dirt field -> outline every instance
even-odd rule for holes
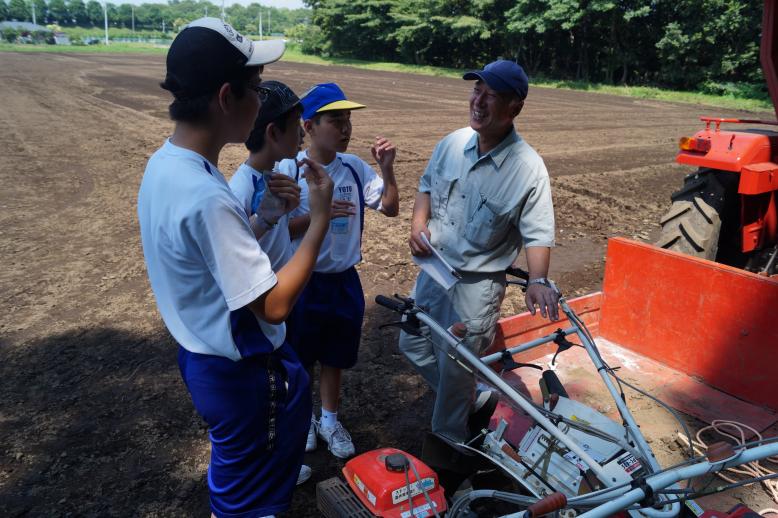
[[[163,57],[116,55],[110,56],[0,53],[0,210],[0,300],[0,513],[6,516],[208,516],[205,471],[210,450],[205,427],[195,413],[180,378],[175,359],[176,350],[159,317],[146,278],[136,219],[136,194],[147,158],[172,130],[166,115],[168,95],[157,86],[164,73]],[[410,210],[416,184],[437,139],[467,123],[468,83],[458,80],[332,67],[278,63],[267,68],[264,78],[283,80],[300,93],[316,82],[338,81],[350,97],[369,106],[354,113],[354,136],[350,150],[371,162],[368,145],[378,133],[392,138],[400,149],[396,166],[402,198],[401,217],[389,220],[373,213],[368,218],[361,276],[369,300],[360,362],[345,381],[341,415],[360,451],[393,444],[418,455],[427,430],[433,397],[397,351],[395,332],[376,328],[393,317],[370,302],[376,294],[408,293],[416,273],[407,248]],[[570,91],[534,89],[518,122],[519,131],[542,154],[552,175],[559,244],[553,254],[552,275],[568,295],[588,293],[600,287],[606,238],[617,235],[650,241],[658,234],[657,221],[685,170],[672,164],[677,137],[699,129],[698,115],[738,116],[736,112]],[[315,467],[314,482],[334,476],[343,465],[321,449],[306,458]],[[315,516],[314,483],[308,483],[297,492],[290,516]],[[247,154],[240,145],[224,150],[219,167],[228,177]],[[525,310],[520,296],[512,295],[503,307],[505,315]],[[656,443],[673,455],[667,440],[656,436]],[[673,424],[654,429],[666,437]]]

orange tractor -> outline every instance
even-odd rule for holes
[[[778,273],[778,153],[778,132],[761,129],[748,129],[737,131],[721,130],[722,124],[754,124],[778,126],[777,121],[700,117],[706,128],[691,137],[682,137],[679,144],[680,151],[676,158],[677,163],[698,167],[697,171],[686,176],[683,188],[673,194],[671,210],[661,219],[662,231],[657,246],[715,261],[769,276]],[[778,18],[776,14],[777,0],[764,0],[760,61],[774,108],[778,115]]]

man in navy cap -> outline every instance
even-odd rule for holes
[[[534,315],[536,305],[544,317],[558,319],[557,295],[547,279],[551,248],[554,244],[554,218],[548,173],[540,156],[514,129],[514,120],[522,110],[528,91],[528,79],[522,67],[512,61],[498,60],[487,65],[483,70],[465,73],[463,79],[476,81],[470,97],[470,125],[448,135],[438,143],[421,179],[413,210],[409,245],[414,256],[431,255],[429,243],[462,275],[461,280],[447,290],[422,271],[418,276],[414,290],[417,304],[428,309],[431,316],[446,327],[458,321],[467,325],[467,335],[463,342],[474,354],[482,353],[493,341],[506,284],[505,270],[515,263],[523,245],[526,251],[530,280],[526,295],[527,306]],[[400,348],[437,394],[432,417],[432,431],[458,442],[465,442],[487,424],[497,400],[489,391],[476,392],[474,376],[433,345],[427,337],[439,344],[444,343],[424,326],[422,338],[401,333]]]

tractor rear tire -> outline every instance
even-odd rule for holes
[[[670,209],[660,220],[662,230],[657,245],[663,248],[710,260],[731,264],[729,260],[722,260],[724,256],[731,255],[730,237],[723,235],[732,231],[724,220],[733,217],[733,204],[738,203],[737,194],[737,175],[728,172],[700,169],[697,173],[688,175],[685,179],[683,188],[670,196],[673,202]],[[722,234],[722,224],[726,228]]]

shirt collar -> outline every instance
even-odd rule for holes
[[[465,146],[465,152],[472,152],[474,156],[474,162],[489,156],[497,168],[501,167],[504,161],[511,152],[512,145],[520,142],[520,137],[513,126],[507,136],[494,148],[486,154],[479,158],[477,146],[478,138],[478,133],[473,130],[473,134]]]
[[[194,159],[205,166],[203,169],[213,176],[213,172],[216,171],[221,175],[220,170],[203,156],[196,152],[190,149],[175,145],[169,137],[163,145],[166,152],[171,154]]]

